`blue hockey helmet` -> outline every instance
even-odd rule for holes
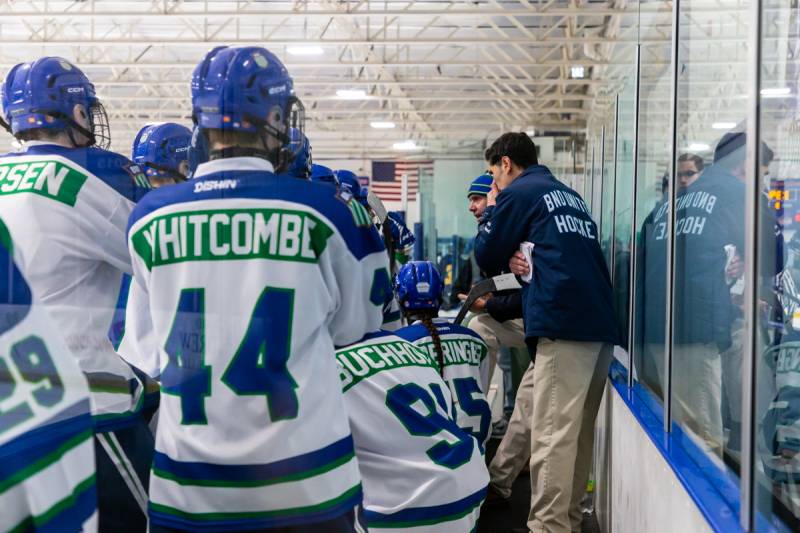
[[[290,128],[290,143],[289,147],[292,153],[293,158],[288,168],[287,172],[294,177],[302,179],[310,179],[312,168],[312,159],[310,142],[303,132],[296,128]]]
[[[234,47],[220,46],[211,50],[194,70],[191,86],[193,118],[202,130],[211,129],[239,131],[260,134],[264,140],[265,151],[277,166],[291,157],[288,148],[290,142],[289,128],[294,127],[303,130],[304,110],[301,103],[294,94],[292,79],[284,65],[274,54],[261,47]],[[277,139],[281,145],[277,148],[266,148],[265,133]]]
[[[433,263],[429,261],[411,261],[402,266],[395,279],[395,288],[398,300],[402,308],[406,310],[438,310],[441,304],[443,295],[443,280]]]
[[[110,144],[110,131],[105,110],[96,95],[94,86],[82,71],[65,59],[57,57],[44,57],[30,63],[21,63],[14,66],[7,75],[2,88],[2,109],[7,128],[15,137],[26,131],[40,129],[65,130],[76,145],[95,145],[106,149]],[[74,112],[77,105],[82,106],[86,114],[88,129],[75,121]],[[78,143],[73,136],[76,131],[88,139],[88,143]]]
[[[311,181],[331,184],[336,187],[338,187],[340,183],[338,178],[333,170],[323,165],[316,164],[312,164],[310,177]]]
[[[356,200],[363,204],[366,204],[366,194],[362,194],[363,190],[359,179],[356,174],[348,170],[336,170],[336,176],[339,180],[340,188],[343,190],[350,193]]]
[[[186,173],[189,168],[181,170],[181,164],[188,161],[190,144],[192,140],[192,132],[187,127],[174,123],[150,124],[141,129],[134,140],[132,151],[132,160],[143,168],[148,177],[172,178],[182,181],[186,179]]]

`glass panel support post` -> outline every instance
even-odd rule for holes
[[[637,187],[639,166],[638,162],[639,152],[639,117],[640,95],[641,57],[641,44],[636,45],[636,54],[634,96],[634,126],[633,149],[633,176],[631,190],[631,197],[632,213],[630,245],[631,251],[630,261],[629,284],[628,357],[628,387],[632,388],[634,384],[634,359],[636,323],[636,296],[637,285],[636,281],[637,261]]]
[[[745,228],[745,339],[742,370],[742,436],[740,524],[745,531],[755,530],[755,488],[756,432],[755,407],[757,376],[756,358],[759,350],[757,334],[759,265],[758,256],[761,231],[758,209],[761,179],[760,148],[761,142],[760,105],[762,44],[762,24],[763,0],[750,0],[750,25],[748,39],[748,112],[746,153]]]
[[[677,153],[678,121],[678,98],[680,19],[680,0],[673,0],[672,13],[671,73],[670,144],[670,154],[668,190],[668,196],[670,204],[667,232],[666,299],[665,349],[664,356],[665,382],[663,387],[664,397],[664,432],[671,433],[672,415],[672,366],[674,343],[673,335],[674,327],[675,263],[675,239],[676,213],[675,206],[677,194],[677,167],[676,163]]]

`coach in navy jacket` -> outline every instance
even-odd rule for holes
[[[618,342],[610,278],[598,241],[598,228],[591,218],[587,206],[577,193],[555,178],[546,166],[531,164],[496,197],[496,205],[488,207],[480,225],[475,247],[476,260],[481,268],[491,276],[509,270],[509,261],[524,240],[535,244],[532,284],[523,287],[523,302],[526,337],[544,337],[581,341],[597,341],[614,343]]]
[[[491,276],[509,268],[509,263],[525,240],[535,245],[532,256],[532,280],[522,291],[526,339],[536,354],[534,368],[531,471],[532,499],[528,527],[533,532],[564,533],[579,530],[582,517],[580,505],[588,478],[593,444],[594,424],[611,358],[612,345],[618,341],[610,278],[598,243],[598,229],[581,197],[574,191],[556,179],[546,167],[537,164],[536,151],[532,141],[525,133],[506,133],[495,141],[485,155],[494,179],[493,190],[476,239],[475,252],[478,265]],[[513,272],[521,273],[518,257]]]

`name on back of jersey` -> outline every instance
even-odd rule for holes
[[[284,209],[227,209],[189,211],[167,214],[146,219],[143,224],[137,224],[131,238],[135,250],[148,268],[188,261],[254,259],[261,258],[315,263],[324,250],[328,240],[334,232],[330,226],[311,213]]]
[[[417,348],[409,343],[401,342],[386,342],[340,350],[336,354],[343,390],[346,391],[359,382],[379,372],[407,366],[421,366],[437,368],[435,360],[424,351]]]
[[[7,163],[0,163],[0,195],[5,195],[21,193],[32,193],[52,199],[71,206],[75,205],[78,193],[87,179],[87,175],[61,161],[49,160],[32,161]]]
[[[487,347],[482,343],[470,337],[465,339],[442,339],[441,344],[444,357],[445,365],[468,364],[474,366],[479,366],[487,353]],[[433,342],[427,342],[423,345],[434,358],[436,356],[435,347]]]

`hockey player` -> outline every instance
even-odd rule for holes
[[[150,182],[153,187],[186,181],[189,170],[188,154],[193,132],[184,126],[174,123],[161,123],[148,125],[141,129],[134,140],[132,151],[132,160],[139,165],[148,177]]]
[[[13,260],[14,248],[5,225],[0,221],[0,346],[0,454],[2,488],[0,492],[0,531],[97,531],[97,493],[95,485],[95,465],[88,385],[77,363]]]
[[[369,205],[367,200],[368,196],[367,189],[362,187],[356,174],[348,170],[338,170],[333,172],[337,180],[341,198],[349,202],[357,202],[369,210],[372,220],[375,224],[376,231],[381,234],[389,258],[390,272],[393,277],[396,273],[397,255],[395,245],[399,237],[395,230],[394,222],[389,218],[383,221],[379,220],[378,216]],[[391,299],[383,304],[383,322],[381,328],[388,331],[395,331],[403,326],[401,310],[393,294]],[[413,244],[413,235],[411,235],[411,244]]]
[[[483,448],[488,438],[491,420],[491,411],[485,397],[488,381],[489,370],[486,344],[478,335],[468,328],[437,318],[442,299],[443,282],[434,265],[428,261],[412,261],[402,267],[396,278],[395,286],[399,303],[410,325],[395,332],[398,336],[423,348],[437,361],[441,374],[452,391],[455,419],[460,427],[475,437]]]
[[[340,184],[333,170],[323,165],[316,164],[312,164],[311,168],[310,181],[317,183],[324,183],[338,188]]]
[[[453,421],[451,394],[439,373],[439,363],[427,352],[391,333],[381,331],[369,335],[354,345],[338,350],[336,356],[364,488],[365,518],[370,531],[412,531],[416,533],[467,533],[475,530],[481,503],[485,497],[488,475],[479,445]]]
[[[162,394],[150,495],[151,531],[208,531],[273,530],[298,532],[355,531],[356,509],[363,498],[353,444],[335,368],[334,345],[347,345],[380,327],[382,302],[390,289],[385,252],[379,238],[336,195],[335,189],[276,175],[273,167],[284,158],[289,141],[288,127],[297,103],[291,77],[276,56],[261,47],[217,47],[196,67],[192,81],[192,110],[210,149],[210,161],[199,165],[191,181],[151,192],[131,215],[128,236],[135,270],[128,309],[144,309],[150,312],[128,314],[123,356],[161,382]]]
[[[128,159],[100,148],[109,142],[107,118],[90,81],[78,68],[62,58],[46,57],[30,63],[16,65],[9,72],[3,85],[2,108],[12,134],[24,144],[21,150],[0,156],[0,213],[15,243],[15,259],[23,274],[55,322],[88,379],[91,395],[98,474],[99,520],[101,531],[142,531],[146,525],[147,476],[154,441],[140,412],[144,396],[142,384],[130,366],[117,356],[107,337],[122,274],[132,270],[125,237],[126,221],[136,202],[150,189],[147,177]]]
[[[147,175],[153,188],[186,181],[189,170],[189,150],[192,140],[192,132],[184,126],[173,123],[150,124],[142,128],[135,138],[132,150],[132,158]],[[122,281],[115,313],[109,332],[109,339],[115,348],[119,347],[124,335],[125,317],[125,310],[131,279],[126,273]]]
[[[339,187],[357,201],[366,207],[366,195],[362,195],[362,191],[363,189],[357,175],[351,171],[342,169],[334,172],[339,183]]]

